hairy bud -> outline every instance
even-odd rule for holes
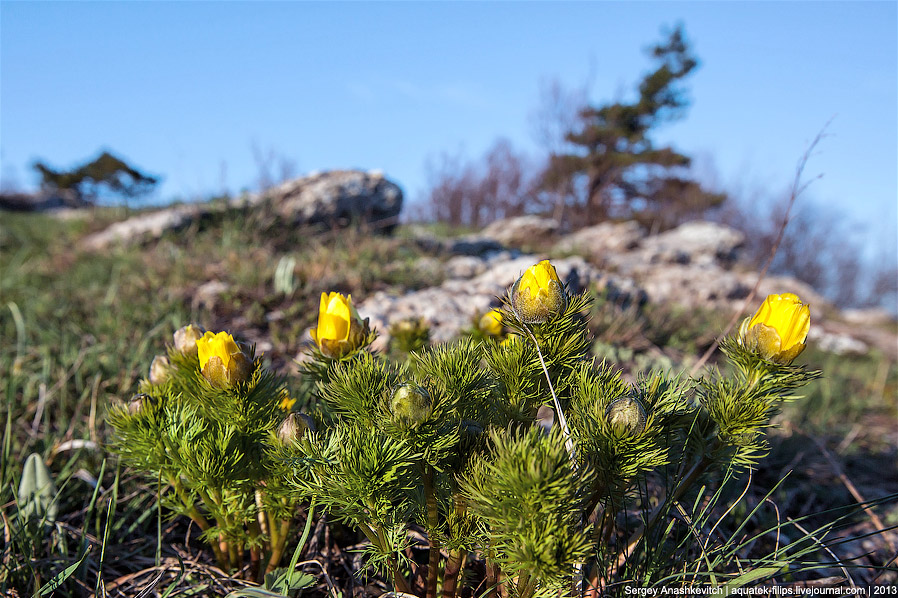
[[[166,356],[158,355],[154,357],[150,367],[148,378],[151,384],[156,385],[162,384],[168,380],[170,373],[170,364],[168,359]]]
[[[278,438],[284,443],[288,444],[294,440],[301,438],[307,431],[315,431],[315,424],[311,417],[306,414],[298,413],[290,413],[285,419],[280,426],[277,433]]]
[[[616,432],[628,435],[637,435],[642,433],[645,427],[646,421],[646,414],[643,406],[638,400],[632,397],[623,397],[614,401],[606,408],[605,415],[609,424]]]
[[[390,408],[395,420],[407,426],[414,427],[423,422],[431,414],[431,399],[426,390],[416,385],[408,384],[403,384],[396,387],[390,401]]]
[[[173,343],[175,350],[185,355],[197,355],[197,342],[203,335],[205,331],[202,327],[192,324],[190,324],[177,330],[173,336]]]

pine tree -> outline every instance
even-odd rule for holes
[[[708,191],[686,175],[691,159],[671,147],[656,147],[649,134],[662,123],[682,116],[689,102],[680,84],[698,65],[682,30],[678,26],[665,42],[652,48],[651,55],[658,66],[638,85],[638,99],[633,103],[616,102],[597,107],[588,106],[580,112],[578,125],[565,136],[572,149],[571,153],[552,156],[543,178],[543,185],[547,190],[574,187],[582,200],[569,214],[573,222],[592,224],[612,218],[635,217],[655,227],[665,228],[674,224],[686,212],[700,212],[723,201],[726,196]]]

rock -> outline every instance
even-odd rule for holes
[[[867,344],[846,334],[841,334],[829,332],[818,326],[812,326],[808,335],[808,342],[817,345],[821,350],[839,355],[863,355],[867,353],[869,349]]]
[[[636,222],[630,221],[621,223],[614,223],[608,222],[582,229],[566,237],[556,244],[554,250],[561,253],[574,252],[596,261],[602,261],[605,256],[612,253],[619,253],[629,251],[636,247],[641,239],[645,237],[645,233],[642,227]]]
[[[487,261],[473,256],[461,255],[449,259],[444,266],[447,279],[470,279],[480,274],[487,268]]]
[[[207,204],[178,206],[135,216],[113,224],[102,231],[85,237],[80,243],[83,248],[89,250],[101,250],[114,245],[125,245],[160,238],[165,232],[177,230],[184,228],[194,221],[211,213],[212,209]]]
[[[365,224],[375,229],[392,230],[397,224],[403,200],[402,191],[396,184],[387,180],[380,171],[336,170],[313,174],[278,185],[250,199],[250,203],[270,202],[276,213],[288,223],[297,224],[323,224],[327,226],[345,226],[355,223]]]
[[[209,309],[213,308],[217,302],[219,296],[229,290],[229,286],[225,283],[217,280],[213,280],[200,285],[193,294],[192,303],[192,309],[195,310],[202,307]]]
[[[216,213],[257,209],[261,205],[270,205],[281,226],[311,225],[344,226],[355,223],[368,225],[371,229],[389,232],[397,225],[402,203],[402,190],[378,172],[365,172],[354,170],[340,170],[314,174],[289,181],[262,193],[245,196],[224,202],[177,206],[138,215],[112,225],[105,230],[87,237],[82,242],[83,248],[91,250],[101,250],[113,245],[157,239],[167,231],[178,230],[201,218]]]
[[[356,306],[361,316],[370,318],[370,323],[381,333],[377,345],[384,348],[389,339],[387,332],[393,322],[412,317],[421,317],[431,325],[431,340],[435,343],[446,342],[459,335],[461,331],[472,326],[474,318],[499,304],[498,297],[504,295],[508,287],[515,282],[524,271],[539,260],[537,256],[528,255],[512,258],[507,253],[500,259],[493,260],[482,273],[471,278],[453,279],[445,281],[442,285],[396,296],[381,292],[376,293]],[[577,280],[577,290],[600,278],[601,274],[580,257],[572,257],[553,261],[559,276],[565,282]]]
[[[526,247],[553,237],[559,231],[559,224],[556,220],[533,215],[526,215],[496,221],[489,225],[480,232],[480,236],[489,239],[493,239],[503,245],[511,247]]]
[[[887,326],[894,325],[896,321],[895,316],[884,309],[880,308],[859,308],[855,309],[847,309],[842,311],[842,318],[850,324],[866,327]]]
[[[744,243],[744,235],[738,231],[716,223],[699,221],[682,224],[678,227],[660,234],[644,238],[640,243],[642,255],[654,263],[671,263],[704,265],[716,263],[730,264],[736,261],[738,248]]]
[[[457,255],[482,256],[487,256],[493,253],[504,251],[504,246],[496,240],[484,237],[478,235],[463,237],[450,242],[444,246],[444,250]]]

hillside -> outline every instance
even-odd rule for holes
[[[792,474],[776,496],[784,515],[813,518],[825,510],[862,501],[883,501],[874,511],[855,513],[841,533],[855,539],[832,546],[840,561],[849,562],[858,584],[870,584],[894,550],[895,534],[876,530],[898,523],[898,479],[894,475],[898,441],[898,324],[877,312],[841,312],[803,284],[786,278],[765,278],[745,308],[758,276],[756,266],[739,261],[740,234],[711,223],[690,223],[651,237],[633,223],[604,224],[565,235],[553,221],[527,217],[460,234],[435,225],[391,225],[392,235],[334,221],[291,221],[265,204],[217,209],[211,204],[145,237],[126,235],[99,243],[97,238],[131,215],[119,209],[82,210],[72,215],[2,213],[0,224],[0,304],[0,369],[7,422],[2,459],[2,498],[5,526],[15,519],[15,493],[26,457],[36,451],[48,465],[59,491],[57,524],[53,532],[32,542],[29,555],[14,553],[26,544],[7,535],[0,586],[9,596],[29,595],[32,573],[44,582],[73,562],[84,544],[95,547],[63,587],[64,595],[91,595],[101,578],[108,596],[133,596],[163,573],[154,592],[199,585],[216,596],[243,584],[215,569],[196,531],[178,519],[162,522],[161,567],[155,564],[157,524],[154,492],[144,479],[116,463],[106,414],[112,405],[128,401],[177,328],[194,321],[208,330],[226,330],[255,347],[277,374],[284,374],[298,410],[311,407],[312,392],[299,373],[323,292],[351,293],[360,313],[382,334],[374,347],[401,360],[403,349],[389,338],[405,321],[422,320],[435,344],[471,333],[480,318],[529,265],[549,257],[570,290],[588,292],[597,299],[588,315],[592,355],[607,359],[632,382],[648,371],[689,372],[738,311],[747,316],[768,293],[793,292],[812,305],[810,345],[798,360],[824,373],[780,417],[770,456],[753,476],[752,500],[759,501],[788,471]],[[378,595],[386,588],[377,576],[359,580],[348,573],[359,567],[353,552],[362,540],[340,524],[319,519],[303,558],[326,563],[331,576],[315,578],[320,596],[332,582],[346,595]],[[838,566],[815,577],[845,577]],[[893,572],[878,581],[897,582]],[[706,367],[719,363],[717,352]]]

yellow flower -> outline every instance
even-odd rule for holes
[[[367,340],[369,333],[368,323],[367,319],[363,321],[353,306],[351,296],[345,296],[336,292],[321,294],[318,326],[310,331],[311,336],[325,356],[335,359],[340,359],[360,348]]]
[[[285,411],[289,411],[293,406],[296,402],[296,398],[292,398],[285,392],[284,392],[281,399],[279,403],[279,408]]]
[[[512,287],[511,296],[512,307],[520,320],[526,323],[543,323],[547,321],[553,316],[563,311],[567,305],[567,295],[553,265],[546,259],[528,268]]]
[[[249,376],[252,370],[252,363],[236,343],[231,335],[225,332],[214,333],[208,331],[196,341],[200,368],[204,377],[214,386],[221,388],[227,388],[238,382],[245,381]]]
[[[796,295],[789,293],[769,295],[753,317],[743,320],[738,335],[739,342],[748,349],[759,354],[763,359],[776,363],[786,365],[792,362],[804,349],[810,326],[810,310],[808,305],[803,304]]]
[[[492,309],[481,317],[478,324],[478,328],[485,334],[496,337],[500,336],[502,332],[502,323],[503,317],[501,311],[497,309]]]

